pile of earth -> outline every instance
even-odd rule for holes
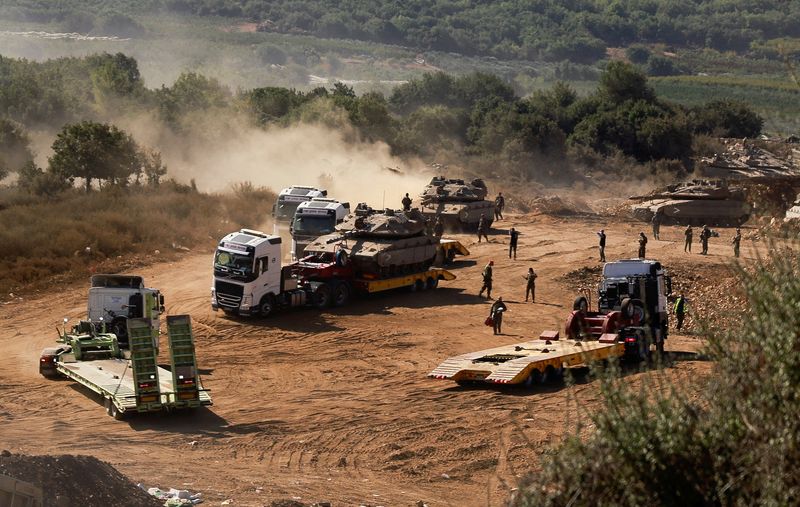
[[[45,506],[64,507],[78,507],[106,505],[120,507],[158,507],[163,504],[143,490],[107,463],[90,456],[61,455],[57,456],[32,456],[13,454],[4,451],[0,456],[0,474],[33,484],[43,490]]]

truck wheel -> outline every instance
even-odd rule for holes
[[[573,306],[573,310],[578,311],[584,314],[588,312],[588,302],[585,296],[578,296],[574,301]]]
[[[120,411],[116,405],[112,402],[110,402],[109,415],[115,419],[115,420],[120,421],[124,419],[125,415],[124,413]]]
[[[324,309],[328,308],[331,304],[332,300],[332,294],[331,289],[329,285],[323,283],[323,284],[318,285],[314,293],[315,300],[314,301],[314,305],[319,309]]]
[[[437,288],[438,284],[438,278],[428,277],[426,281],[427,288],[429,289],[433,289]]]
[[[274,312],[275,308],[275,300],[273,294],[266,294],[261,300],[259,307],[259,312],[262,317],[268,317]]]
[[[455,261],[456,253],[454,249],[449,249],[448,251],[447,249],[446,260],[446,264],[451,264]]]
[[[334,291],[333,302],[336,307],[340,307],[346,305],[349,301],[351,292],[348,283],[339,283],[336,287]]]
[[[524,382],[524,386],[527,388],[531,388],[543,382],[543,378],[542,374],[539,369],[534,369],[527,378]]]
[[[416,280],[414,283],[415,288],[414,290],[418,292],[423,291],[427,289],[427,285],[425,281],[421,280]]]
[[[643,323],[645,315],[644,306],[642,302],[638,299],[624,298],[621,304],[621,312],[624,319],[632,321],[637,325]]]
[[[109,332],[115,334],[118,340],[121,345],[127,345],[128,341],[127,324],[127,319],[124,317],[117,317],[111,322]]]

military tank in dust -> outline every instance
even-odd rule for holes
[[[634,196],[629,199],[642,201],[631,206],[634,218],[650,222],[656,213],[660,214],[663,224],[732,226],[741,225],[749,219],[752,208],[747,201],[743,188],[729,187],[725,180],[692,180],[694,181],[672,185],[643,196]]]
[[[317,238],[305,248],[305,253],[317,257],[330,256],[341,243],[357,276],[375,276],[383,278],[424,271],[430,268],[435,259],[440,242],[439,238],[426,234],[425,220],[419,210],[413,209],[406,212],[388,209],[381,211],[372,209],[362,203],[339,224],[335,228],[337,232]]]
[[[447,231],[455,232],[476,229],[480,220],[481,215],[485,215],[487,227],[491,225],[494,218],[494,212],[495,206],[493,201],[486,200],[488,190],[483,180],[475,179],[468,183],[462,179],[447,179],[443,176],[434,177],[421,194],[421,211],[424,217],[434,221],[440,216]]]

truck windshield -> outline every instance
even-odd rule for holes
[[[624,278],[634,276],[647,275],[650,271],[650,265],[645,263],[629,262],[606,263],[603,272],[603,276],[607,278]]]
[[[313,235],[320,236],[334,232],[335,221],[335,217],[331,215],[326,216],[295,216],[293,224],[293,233],[301,235]]]
[[[300,203],[298,202],[288,202],[279,200],[276,207],[275,218],[281,220],[291,220],[294,215],[296,210]]]
[[[252,276],[254,259],[250,256],[242,254],[234,253],[218,249],[215,255],[214,266],[215,270],[244,277]]]

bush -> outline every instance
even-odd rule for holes
[[[795,249],[769,244],[772,254],[756,266],[734,267],[742,281],[749,308],[745,314],[728,316],[736,324],[724,332],[709,321],[705,331],[708,337],[707,354],[716,362],[714,374],[692,396],[657,373],[639,389],[634,388],[614,370],[599,372],[604,404],[591,418],[596,429],[588,439],[570,437],[545,464],[541,472],[529,477],[512,503],[514,507],[561,505],[796,505],[800,494],[800,478],[795,469],[800,459],[800,351],[800,314],[795,310],[800,303],[800,257]]]

